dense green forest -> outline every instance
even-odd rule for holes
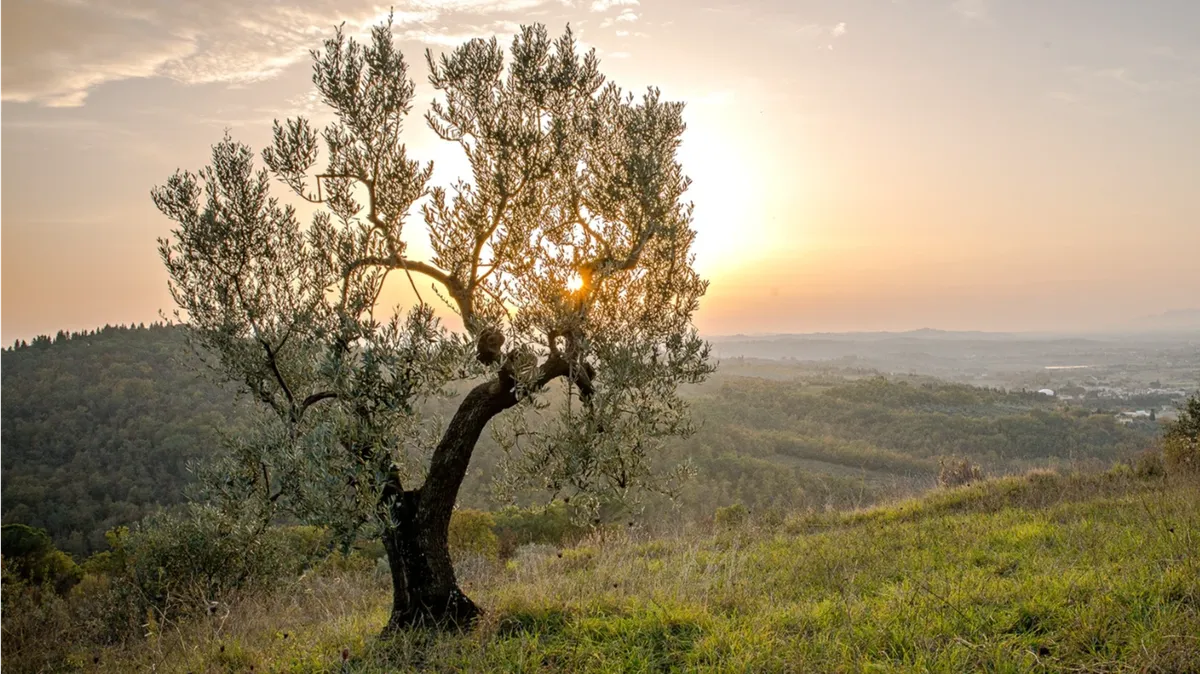
[[[980,464],[988,475],[1015,472],[1038,466],[1093,463],[1106,466],[1145,447],[1159,431],[1154,423],[1118,425],[1110,414],[1064,407],[1043,396],[967,386],[918,377],[883,378],[871,372],[738,359],[727,363],[711,381],[690,391],[698,433],[671,444],[661,457],[664,464],[689,459],[697,470],[674,504],[649,499],[647,519],[710,517],[715,507],[741,503],[752,509],[796,510],[869,505],[885,497],[912,492],[933,485],[941,457],[959,456]],[[105,548],[105,530],[137,520],[161,505],[181,502],[189,476],[186,465],[214,450],[223,431],[235,432],[246,416],[232,392],[209,379],[178,328],[155,325],[44,337],[2,352],[3,521],[45,528],[59,547],[77,556]],[[463,504],[478,508],[496,507],[490,487],[503,455],[496,444],[484,437],[461,495]],[[436,401],[433,412],[450,412],[454,401]]]
[[[219,441],[219,432],[230,424],[234,405],[231,394],[204,376],[179,329],[161,325],[147,327],[107,327],[95,331],[38,338],[32,344],[6,349],[2,355],[2,405],[0,437],[3,447],[3,522],[27,524],[50,531],[59,547],[76,555],[105,547],[104,532],[114,526],[138,520],[161,504],[180,502],[189,476],[186,464],[208,453]]]

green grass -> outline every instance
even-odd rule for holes
[[[599,672],[725,671],[730,672],[1118,672],[1200,672],[1200,486],[1193,482],[1142,481],[1119,469],[1105,474],[1065,477],[1044,473],[998,480],[861,512],[799,514],[780,522],[751,522],[741,528],[652,539],[630,532],[592,539],[560,553],[526,554],[469,579],[468,591],[489,610],[486,619],[470,634],[442,635],[413,631],[386,643],[375,638],[386,618],[387,586],[379,578],[314,576],[301,581],[293,593],[237,602],[218,626],[213,620],[173,627],[141,642],[99,652],[101,664],[91,664],[92,651],[77,653],[87,671],[191,671],[366,672],[412,671]],[[342,648],[349,649],[349,662],[341,664]]]

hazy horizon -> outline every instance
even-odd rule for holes
[[[1200,4],[1190,2],[931,0],[683,3],[646,0],[413,0],[396,4],[396,31],[416,82],[418,102],[403,137],[413,155],[435,161],[435,183],[444,184],[463,173],[463,160],[428,132],[419,116],[432,97],[422,56],[426,47],[437,53],[478,35],[508,40],[519,23],[543,22],[555,33],[569,23],[584,44],[597,49],[605,73],[629,91],[658,85],[666,98],[687,102],[682,164],[693,180],[698,269],[713,282],[695,323],[708,336],[931,329],[1061,333],[1115,330],[1167,312],[1200,310],[1200,197],[1200,33]],[[311,97],[309,54],[342,20],[355,33],[386,15],[388,3],[306,1],[282,5],[200,2],[13,0],[3,6],[3,241],[3,342],[121,323],[151,322],[172,308],[155,240],[172,226],[150,203],[149,191],[178,168],[199,169],[224,130],[261,151],[274,119],[302,113],[326,119]],[[399,279],[383,300],[389,306],[408,297]]]

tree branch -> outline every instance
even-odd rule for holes
[[[605,256],[611,256],[612,247],[609,241],[592,227],[583,216],[581,207],[587,207],[586,198],[582,199],[585,203],[581,203],[581,197],[577,194],[572,197],[573,218],[569,222],[580,225],[589,239],[594,239],[598,241],[603,249]]]
[[[600,271],[607,273],[613,273],[631,270],[635,268],[640,260],[640,257],[649,241],[657,234],[658,226],[655,224],[650,224],[642,233],[634,247],[624,261],[612,266],[616,261],[608,256],[600,262],[601,266]]]
[[[301,415],[310,407],[315,404],[328,399],[335,399],[339,397],[338,393],[331,391],[324,391],[308,395],[302,402],[300,408],[300,413]]]
[[[360,258],[346,268],[343,273],[344,278],[358,270],[370,266],[377,266],[392,269],[401,269],[407,272],[416,272],[424,275],[442,284],[447,290],[458,306],[461,312],[467,309],[465,297],[465,290],[460,282],[448,273],[433,265],[421,261],[409,260],[398,254],[387,257],[371,256]]]
[[[263,347],[267,355],[267,363],[277,382],[280,386],[291,408],[293,419],[291,420],[296,421],[295,406],[294,397],[291,390],[278,367],[275,352],[268,341],[260,336],[259,341]]]
[[[470,278],[466,290],[466,302],[468,306],[468,311],[473,312],[473,303],[474,291],[480,281],[491,273],[491,269],[481,277],[476,276],[480,266],[480,260],[483,248],[497,230],[499,226],[509,201],[509,196],[506,192],[501,198],[493,214],[492,221],[486,230],[477,235],[474,248],[472,252]],[[463,313],[464,326],[469,323],[469,315]]]

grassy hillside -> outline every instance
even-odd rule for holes
[[[790,672],[805,671],[1200,672],[1200,484],[1137,478],[1125,468],[1101,474],[1063,476],[1042,472],[992,481],[881,507],[848,513],[803,513],[780,519],[740,521],[728,510],[714,527],[653,539],[633,530],[597,536],[568,549],[525,549],[506,564],[463,566],[472,593],[490,610],[482,625],[467,635],[402,634],[390,644],[374,637],[386,620],[387,584],[370,573],[325,568],[301,579],[288,592],[240,600],[197,622],[154,629],[135,643],[103,649],[72,645],[70,656],[86,671],[220,672],[225,671],[369,672],[401,671],[642,672],[677,671]]]

